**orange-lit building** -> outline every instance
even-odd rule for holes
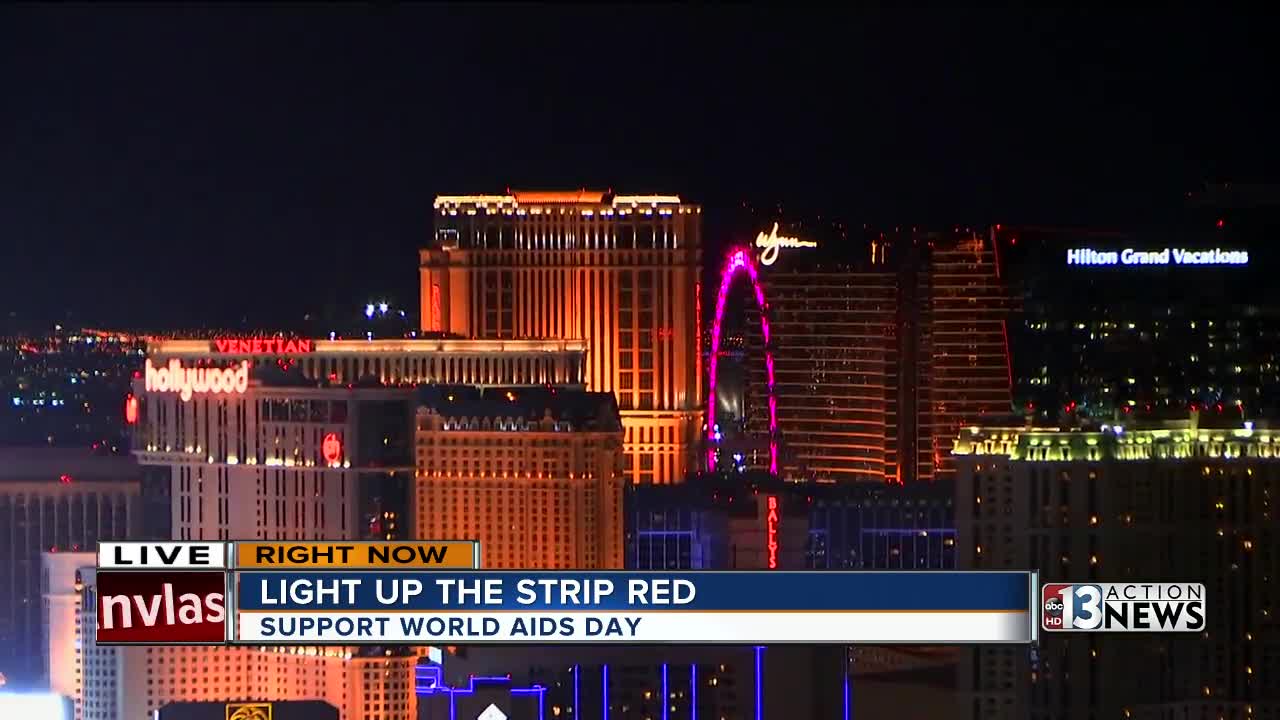
[[[623,567],[623,527],[622,430],[615,399],[611,394],[554,389],[492,389],[481,391],[466,387],[436,386],[425,388],[418,408],[416,438],[417,536],[423,538],[463,538],[480,540],[484,568],[615,569]]]
[[[988,239],[971,231],[936,233],[906,231],[890,234],[874,233],[862,243],[824,238],[813,246],[789,248],[759,266],[771,331],[782,474],[792,478],[837,482],[856,481],[915,482],[954,475],[951,447],[959,427],[1007,417],[1013,406],[1005,323],[1013,304],[1002,282],[997,255]],[[747,428],[752,435],[765,435],[768,422],[763,340],[756,310],[747,303]],[[803,235],[804,229],[788,229],[787,235]]]
[[[898,410],[897,405],[899,354],[895,317],[897,302],[897,277],[891,273],[856,273],[816,268],[803,271],[767,273],[764,280],[770,311],[778,419],[783,437],[781,468],[788,477],[812,477],[833,481],[876,480],[896,478],[898,462]],[[759,359],[761,340],[758,321],[748,321],[750,348],[746,353],[748,379],[749,435],[766,435],[768,419],[764,411],[765,366]]]
[[[929,456],[921,461],[919,473],[922,477],[954,475],[955,465],[951,450],[958,430],[965,425],[988,423],[1012,413],[1012,382],[1006,323],[1013,305],[1009,293],[1000,279],[999,262],[992,240],[973,233],[967,237],[935,242],[929,252],[927,305],[920,326],[920,364],[921,411],[919,417],[921,447]]]
[[[624,473],[631,482],[676,482],[692,469],[702,421],[702,374],[699,337],[701,240],[701,208],[666,195],[620,195],[604,192],[576,191],[568,192],[515,192],[502,195],[439,196],[435,201],[435,238],[420,254],[422,329],[477,338],[556,338],[586,341],[585,379],[588,390],[613,393],[617,397],[625,435]]]
[[[413,675],[418,655],[347,647],[258,647],[104,646],[83,639],[96,636],[97,612],[82,612],[80,608],[96,608],[96,571],[92,566],[80,569],[81,593],[77,628],[81,647],[82,691],[77,707],[76,720],[115,720],[151,718],[157,709],[174,702],[268,699],[276,701],[322,700],[336,707],[342,720],[417,720],[417,703],[413,688]]]

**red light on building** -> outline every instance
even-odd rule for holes
[[[310,353],[314,351],[314,344],[312,340],[306,339],[290,339],[269,337],[265,338],[224,338],[212,340],[212,347],[215,352],[226,354],[251,354],[255,355],[274,354],[278,355],[302,353]]]
[[[778,569],[778,552],[779,548],[778,537],[779,522],[780,518],[777,497],[772,495],[767,497],[767,533],[768,569]]]
[[[131,394],[127,396],[125,403],[124,414],[126,423],[131,425],[138,423],[139,409],[139,405],[138,398]]]
[[[605,193],[601,191],[590,191],[584,189],[576,191],[516,191],[512,193],[518,203],[584,203],[595,204],[603,202]]]
[[[323,439],[321,449],[324,460],[330,465],[337,465],[340,461],[342,457],[342,444],[339,436],[335,433],[327,433]]]
[[[71,476],[66,474],[62,474],[59,479],[62,484],[69,484],[74,480]]]
[[[1216,227],[1221,228],[1223,228],[1226,222],[1222,219],[1218,219],[1216,223]]]
[[[442,310],[442,305],[441,286],[438,284],[433,284],[431,290],[431,303],[430,316],[427,328],[431,331],[442,331],[444,327],[444,322]]]

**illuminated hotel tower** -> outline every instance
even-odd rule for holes
[[[587,389],[616,395],[624,429],[624,474],[632,482],[676,482],[690,470],[701,426],[700,291],[700,208],[672,196],[627,196],[576,190],[572,192],[524,192],[487,196],[440,196],[435,201],[435,239],[420,255],[422,329],[478,338],[558,338],[587,341],[586,378]]]
[[[919,455],[929,453],[919,464],[919,479],[950,477],[956,465],[951,452],[955,437],[962,426],[988,423],[1012,413],[1012,385],[1006,323],[1012,304],[1000,278],[998,258],[992,243],[975,233],[948,242],[934,242],[929,258],[929,295],[920,326],[920,362]]]
[[[622,431],[615,399],[611,394],[560,389],[524,388],[478,390],[461,386],[433,386],[422,389],[417,412],[416,446],[418,474],[416,521],[419,538],[466,538],[480,541],[483,567],[498,569],[615,569],[623,567],[623,485],[620,471]]]
[[[1012,409],[1012,389],[1005,323],[1013,305],[1000,277],[998,258],[991,244],[975,232],[903,232],[886,235],[878,232],[867,244],[871,258],[847,256],[854,243],[834,241],[832,249],[788,250],[761,271],[763,290],[769,304],[778,421],[782,438],[781,474],[789,478],[836,482],[881,481],[909,483],[950,477],[955,471],[951,448],[958,429],[1008,416]],[[748,432],[758,437],[767,432],[765,365],[758,313],[750,303],[747,310]]]
[[[474,388],[488,385],[581,388],[581,344],[557,341],[422,340],[340,341],[263,338],[205,340],[167,340],[149,344],[146,370],[136,380],[125,418],[133,423],[133,450],[139,464],[170,481],[173,539],[183,540],[395,539],[413,535],[415,496],[415,422],[419,383],[459,383]],[[417,715],[412,674],[422,648],[411,650],[368,647],[284,648],[232,647],[107,647],[85,642],[80,660],[84,684],[77,710],[84,720],[141,720],[169,702],[194,701],[323,699],[338,708],[343,720],[413,720]],[[83,637],[93,636],[96,617],[90,612],[81,615]],[[82,573],[83,589],[92,609],[93,573]]]

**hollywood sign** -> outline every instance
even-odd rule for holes
[[[249,375],[249,361],[243,361],[232,367],[226,368],[184,367],[178,359],[171,359],[166,366],[155,367],[148,358],[145,369],[145,391],[158,393],[171,392],[178,393],[182,401],[188,401],[196,394],[242,394],[247,391]]]

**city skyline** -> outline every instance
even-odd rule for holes
[[[67,720],[291,720],[868,720],[1075,720],[1280,720],[1280,654],[1270,580],[1280,571],[1270,500],[1280,489],[1280,191],[1276,47],[1259,17],[1191,11],[925,11],[665,5],[182,5],[0,6],[0,536],[0,710]]]

